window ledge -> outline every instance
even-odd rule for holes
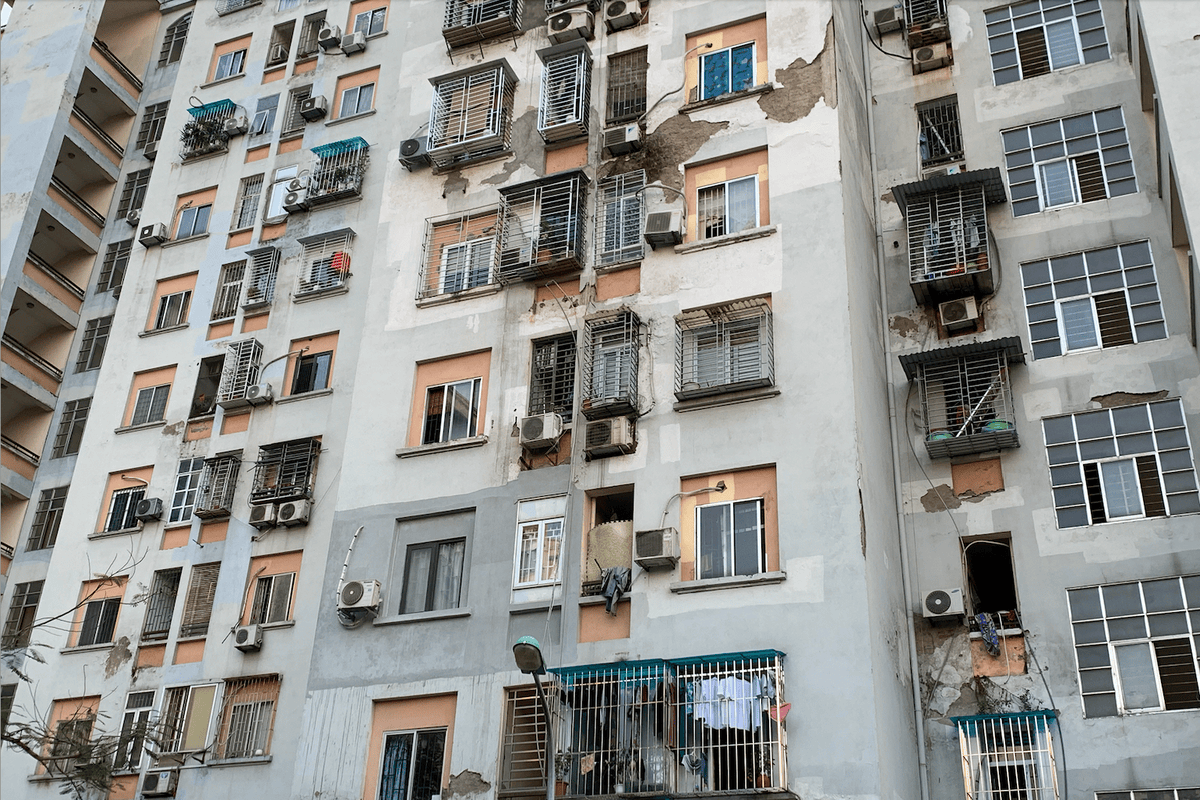
[[[368,41],[386,36],[388,33],[387,29],[381,31],[374,34],[370,34],[365,37]]]
[[[403,614],[376,619],[371,623],[375,626],[382,626],[402,624],[417,623],[426,621],[459,618],[470,616],[472,611],[470,607],[460,607],[460,608]]]
[[[644,253],[643,256],[638,258],[609,264],[594,266],[594,270],[597,275],[602,275],[619,272],[641,266],[644,257]]]
[[[228,231],[228,235],[232,236],[237,234],[249,232],[253,232],[255,226],[251,225],[251,226],[232,229]]]
[[[676,245],[674,251],[680,254],[687,254],[739,242],[766,237],[776,232],[778,226],[772,225],[762,226],[727,235]]]
[[[248,314],[261,311],[270,307],[272,301],[267,300],[265,301],[259,301],[249,302],[242,304],[241,308]]]
[[[1006,628],[996,630],[997,635],[1002,638],[1011,638],[1024,637],[1024,631],[1020,628]],[[983,637],[981,632],[972,630],[969,634],[969,638],[973,640],[981,640]]]
[[[781,394],[781,390],[776,387],[772,386],[722,393],[709,396],[678,401],[673,406],[673,410],[677,412],[685,412],[727,405],[737,404],[771,398]]]
[[[94,540],[136,533],[145,529],[143,524],[138,526],[111,531],[99,531],[87,534],[88,540]]]
[[[294,131],[281,132],[279,138],[279,143],[281,143],[302,138],[306,129],[302,128]],[[287,218],[285,214],[281,219]]]
[[[609,599],[602,595],[589,595],[587,596],[581,596],[578,601],[578,605],[583,606],[606,605]],[[621,603],[630,602],[630,597],[625,595],[618,601]]]
[[[440,294],[416,300],[416,306],[420,308],[431,307],[454,302],[471,299],[477,297],[490,295],[503,291],[504,285],[497,283],[454,292]]]
[[[725,93],[714,97],[685,104],[679,108],[679,114],[685,114],[709,107],[736,101],[748,97],[772,92],[775,88],[773,83],[765,83],[743,90]]]
[[[174,522],[164,526],[164,532],[173,530],[177,530],[191,527],[191,521]]]
[[[78,653],[89,652],[93,652],[112,649],[115,643],[113,642],[106,642],[84,646],[74,646],[63,648],[59,650],[60,654]]]
[[[176,639],[176,644],[200,641],[205,641],[208,637],[207,633],[203,635],[186,637],[181,636]]]
[[[208,238],[210,234],[206,233],[176,239],[172,239],[159,245],[163,249],[194,241]],[[224,154],[228,151],[220,151],[220,154]],[[197,159],[191,159],[186,163],[191,163],[191,161]]]
[[[455,162],[444,167],[432,166],[432,172],[437,175],[444,174],[455,171],[462,167],[480,165],[489,162],[508,159],[514,154],[514,150],[510,147],[503,150],[479,156],[471,156]]]
[[[293,294],[293,303],[301,303],[319,299],[348,293],[349,289],[345,283],[339,286],[327,289],[319,289]]]
[[[375,115],[377,112],[375,108],[367,111],[347,116],[341,116],[335,119],[329,120],[325,122],[325,126],[334,126],[342,123],[349,122],[371,116]]]
[[[136,425],[123,426],[115,429],[113,433],[120,434],[135,431],[162,427],[166,424],[166,420],[157,420]]]
[[[563,604],[561,593],[556,600],[548,601],[534,601],[523,603],[519,603],[510,605],[509,610],[510,615],[516,615],[535,612],[543,612],[552,609],[561,609]]]
[[[271,630],[289,628],[294,627],[296,623],[295,620],[285,620],[271,623],[260,623],[260,626],[265,630]]]
[[[189,323],[182,323],[182,324],[161,328],[152,329],[139,332],[138,337],[144,338],[185,329],[189,327]]]
[[[333,387],[328,388],[284,396],[274,400],[275,404],[285,404],[316,397],[326,396],[333,393]]]
[[[779,571],[747,576],[737,576],[674,582],[670,584],[670,591],[679,594],[683,594],[762,585],[769,585],[783,582],[786,578],[786,572]]]
[[[211,767],[228,767],[248,765],[258,765],[270,763],[274,758],[270,755],[265,755],[242,758],[220,759],[211,759],[206,761],[205,765]]]
[[[480,447],[488,443],[487,435],[481,435],[442,443],[428,444],[405,448],[397,449],[395,454],[400,458],[407,458],[436,453]]]

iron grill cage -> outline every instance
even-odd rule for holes
[[[529,415],[534,416],[553,412],[561,415],[566,423],[573,418],[575,393],[576,343],[573,333],[534,342],[533,346],[529,409]]]
[[[225,683],[215,754],[218,759],[248,758],[265,755],[269,752],[275,712],[280,686],[280,679],[277,674],[244,678],[230,679]]]
[[[443,24],[443,36],[448,47],[452,48],[516,32],[521,30],[521,8],[523,4],[520,0],[446,0],[445,13]]]
[[[644,257],[642,190],[645,186],[645,171],[639,170],[605,178],[598,183],[598,191],[595,241],[597,250],[596,263],[598,267],[640,260]]]
[[[418,299],[453,293],[495,283],[495,265],[497,261],[497,245],[499,238],[497,228],[498,214],[495,206],[462,213],[427,219],[424,242],[424,252],[418,284]]]
[[[924,437],[930,458],[942,458],[1019,446],[1006,351],[998,349],[921,365],[917,376],[924,415]]]
[[[220,275],[220,280],[215,301],[211,313],[211,321],[222,320],[235,317],[238,309],[241,296],[242,284],[245,272],[246,262],[241,261],[223,265]]]
[[[354,236],[352,231],[347,230],[305,241],[303,255],[304,269],[299,283],[298,294],[312,293],[337,289],[344,286],[349,276],[350,262],[350,245]]]
[[[263,346],[255,338],[231,343],[227,346],[218,393],[218,400],[222,402],[245,399],[248,388],[258,382]]]
[[[168,638],[176,600],[181,580],[182,568],[155,571],[147,605],[147,610],[140,637],[144,640]]]
[[[427,152],[433,164],[440,168],[505,151],[510,146],[511,117],[516,78],[506,63],[501,62],[484,70],[435,82],[430,116]]]
[[[964,784],[967,800],[1005,800],[1016,797],[1032,800],[1056,800],[1059,796],[1050,721],[1055,718],[1053,711],[1032,711],[1014,714],[996,714],[953,718],[958,728]]]
[[[585,46],[579,47],[572,52],[549,55],[544,59],[538,120],[538,130],[545,142],[551,143],[584,136],[588,133],[590,106],[590,83],[592,60]]]
[[[907,226],[911,283],[916,284],[947,279],[989,270],[989,248],[984,186],[976,184],[938,191],[910,201],[907,206]]]
[[[920,148],[922,167],[929,167],[962,159],[964,154],[957,96],[950,96],[931,102],[922,104],[917,107],[917,113],[920,132]]]
[[[245,306],[253,306],[270,303],[273,299],[280,259],[280,251],[278,247],[269,246],[247,251],[250,261],[250,272],[245,288]]]
[[[306,17],[303,21],[300,37],[297,46],[297,60],[316,54],[319,50],[318,37],[324,22],[324,12],[320,12],[317,16]]]
[[[237,107],[232,101],[226,99],[187,109],[192,118],[184,128],[180,137],[182,145],[180,153],[181,160],[185,161],[215,152],[224,152],[228,150],[229,135],[224,132],[223,123],[233,115]]]
[[[544,796],[547,776],[545,761],[547,723],[534,686],[524,686],[508,689],[505,704],[505,725],[502,744],[501,772],[498,796],[503,797],[526,796],[531,797]],[[552,676],[544,680],[552,715],[556,715],[559,695]]]
[[[581,402],[584,415],[591,419],[635,413],[638,407],[638,369],[640,321],[635,313],[627,309],[618,309],[585,321],[581,370]]]
[[[307,190],[307,203],[311,207],[361,196],[363,183],[369,162],[368,144],[360,138],[356,138],[314,148],[317,158],[317,163],[309,178]]]
[[[910,47],[915,47],[949,38],[949,32],[945,24],[947,20],[947,0],[905,0],[905,19]]]
[[[588,177],[581,171],[573,171],[563,176],[548,178],[500,190],[501,237],[498,279],[502,284],[560,275],[582,269],[585,258],[585,217]]]
[[[611,126],[636,120],[646,111],[648,62],[646,47],[634,51],[614,55],[609,58],[606,100],[606,123]]]
[[[304,102],[312,96],[312,85],[293,89],[289,94],[287,106],[282,125],[281,135],[287,135],[303,130],[307,122],[300,112]]]
[[[261,4],[262,0],[218,0],[217,5],[217,11],[218,15],[223,15],[248,7]]]
[[[580,797],[636,793],[678,795],[787,789],[786,732],[780,721],[786,712],[782,655],[775,651],[712,656],[673,661],[651,660],[555,669],[559,687],[555,717],[556,768],[566,776],[567,796]]]
[[[227,516],[232,512],[234,495],[241,463],[239,454],[219,456],[205,460],[204,466],[193,512],[195,516],[203,519]]]
[[[676,397],[682,400],[737,390],[770,386],[774,384],[772,323],[770,306],[764,300],[747,300],[684,313],[676,319]]]
[[[278,502],[310,498],[316,463],[321,443],[315,438],[305,438],[262,447],[255,468],[254,480],[250,498],[251,503]]]

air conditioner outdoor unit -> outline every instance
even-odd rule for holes
[[[273,44],[270,49],[270,55],[267,66],[271,66],[287,62],[289,54],[287,45],[283,44]]]
[[[633,422],[631,418],[622,416],[587,423],[585,434],[585,452],[590,457],[600,457],[632,453],[636,445]]]
[[[979,312],[976,300],[973,296],[962,298],[941,303],[938,309],[940,323],[948,330],[954,330],[972,327],[979,317]]]
[[[252,505],[249,522],[255,529],[264,530],[275,527],[277,523],[277,507],[273,504]]]
[[[350,610],[373,609],[378,608],[381,602],[381,585],[379,581],[373,580],[359,581],[354,580],[345,582],[338,596],[338,610]]]
[[[161,797],[175,795],[178,781],[178,770],[154,770],[147,773],[141,784],[141,796],[146,797]]]
[[[286,527],[291,527],[305,525],[309,522],[311,511],[311,501],[301,499],[282,503],[278,506],[278,523]]]
[[[890,7],[878,10],[874,14],[874,23],[877,33],[881,36],[892,32],[899,31],[902,27],[904,16],[903,6],[898,3]]]
[[[308,209],[307,198],[307,193],[306,189],[291,189],[289,184],[289,190],[285,195],[282,203],[284,210],[290,213],[295,213],[304,211]]]
[[[578,38],[590,40],[594,37],[594,15],[585,8],[573,8],[568,10],[560,11],[549,17],[546,27],[548,38],[555,43],[563,43]]]
[[[653,530],[641,531],[634,533],[634,562],[646,570],[674,568],[680,559],[680,548],[678,531],[673,527]]]
[[[645,241],[654,249],[660,246],[672,246],[681,243],[683,238],[683,219],[681,211],[673,210],[674,211],[656,212],[647,215],[644,236]]]
[[[249,121],[246,115],[238,113],[231,116],[224,121],[223,128],[225,134],[231,136],[241,135],[246,133],[249,129]]]
[[[912,52],[913,73],[917,74],[947,66],[952,63],[952,53],[947,43],[943,42],[936,43],[919,47]]]
[[[356,31],[342,37],[341,42],[341,47],[343,54],[348,55],[360,52],[366,50],[366,34],[362,31]]]
[[[636,26],[640,22],[643,15],[641,4],[636,0],[609,0],[604,9],[604,20],[609,33]]]
[[[605,129],[603,133],[603,147],[604,155],[608,157],[623,155],[641,150],[643,143],[642,131],[639,125],[635,123],[617,127]]]
[[[260,383],[247,387],[245,397],[246,401],[251,405],[262,405],[270,403],[273,398],[273,392],[269,383]]]
[[[303,100],[300,106],[300,114],[308,122],[316,121],[325,117],[328,109],[327,99],[323,96],[318,95],[307,98]]]
[[[257,624],[252,625],[240,626],[236,628],[234,635],[234,644],[237,649],[243,652],[256,652],[262,648],[263,633],[262,626]]]
[[[923,615],[927,618],[933,620],[943,619],[961,616],[964,612],[963,592],[959,587],[951,589],[940,589],[929,592],[925,595],[922,606]]]
[[[139,237],[139,242],[146,248],[162,244],[169,238],[165,224],[159,223],[144,225],[140,230]]]
[[[926,169],[922,171],[922,177],[925,179],[933,177],[945,176],[958,174],[965,171],[965,162],[956,162],[949,164],[942,164]]]
[[[125,221],[132,227],[139,227],[141,209],[132,209],[125,215]]]
[[[400,145],[399,160],[409,171],[418,167],[427,166],[431,163],[428,153],[428,136],[426,135],[406,140]]]
[[[147,498],[145,497],[138,501],[134,514],[135,518],[141,521],[149,521],[161,519],[164,512],[164,505],[161,498]]]
[[[532,449],[537,449],[553,446],[562,436],[564,425],[563,419],[558,413],[548,413],[523,418],[520,423],[520,442],[522,446]]]
[[[147,142],[143,148],[143,153],[146,158],[150,160],[155,160],[157,153],[159,142],[156,140]]]
[[[325,22],[322,26],[317,36],[318,43],[323,50],[329,50],[340,45],[342,38],[342,32],[340,27],[331,23]]]

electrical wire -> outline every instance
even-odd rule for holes
[[[907,426],[907,421],[909,416],[912,391],[911,385],[905,403],[905,413],[904,417],[906,422],[905,438],[909,445],[910,449],[921,472],[930,486],[937,496],[954,527],[956,534],[961,537],[961,532],[942,494],[933,483],[924,468],[912,442],[912,438],[908,435]]]
[[[909,56],[892,53],[883,49],[881,45],[876,43],[871,35],[869,28],[866,21],[866,11],[862,4],[862,0],[860,0],[860,8],[863,12],[861,19],[867,37],[871,44],[878,50],[885,55],[902,60],[907,61],[911,60]]]
[[[1057,707],[1043,670],[1037,658],[1031,643],[1031,635],[1029,630],[1023,629],[1026,649],[1039,673],[1052,708],[1055,712],[1054,720],[1059,733],[1062,767],[1064,798],[1070,798],[1067,758],[1066,753],[1066,745],[1062,727],[1058,720]]]

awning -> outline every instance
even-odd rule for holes
[[[188,110],[193,117],[198,119],[202,117],[215,115],[221,113],[232,114],[237,105],[228,99],[223,99],[197,107],[189,107]]]
[[[994,353],[1003,350],[1009,363],[1025,363],[1022,343],[1019,337],[1006,337],[1001,339],[981,342],[976,342],[899,356],[908,381],[914,379],[921,365],[932,363],[940,363],[968,356]]]
[[[341,154],[357,150],[364,150],[369,148],[369,144],[365,140],[360,137],[354,137],[352,138],[319,146],[312,148],[312,152],[320,158],[324,158]]]
[[[945,190],[957,189],[965,186],[982,185],[984,190],[985,203],[989,205],[1005,202],[1007,198],[999,168],[982,169],[948,175],[936,175],[921,181],[896,186],[892,188],[892,193],[900,207],[901,213],[907,215],[907,204],[915,198]]]

